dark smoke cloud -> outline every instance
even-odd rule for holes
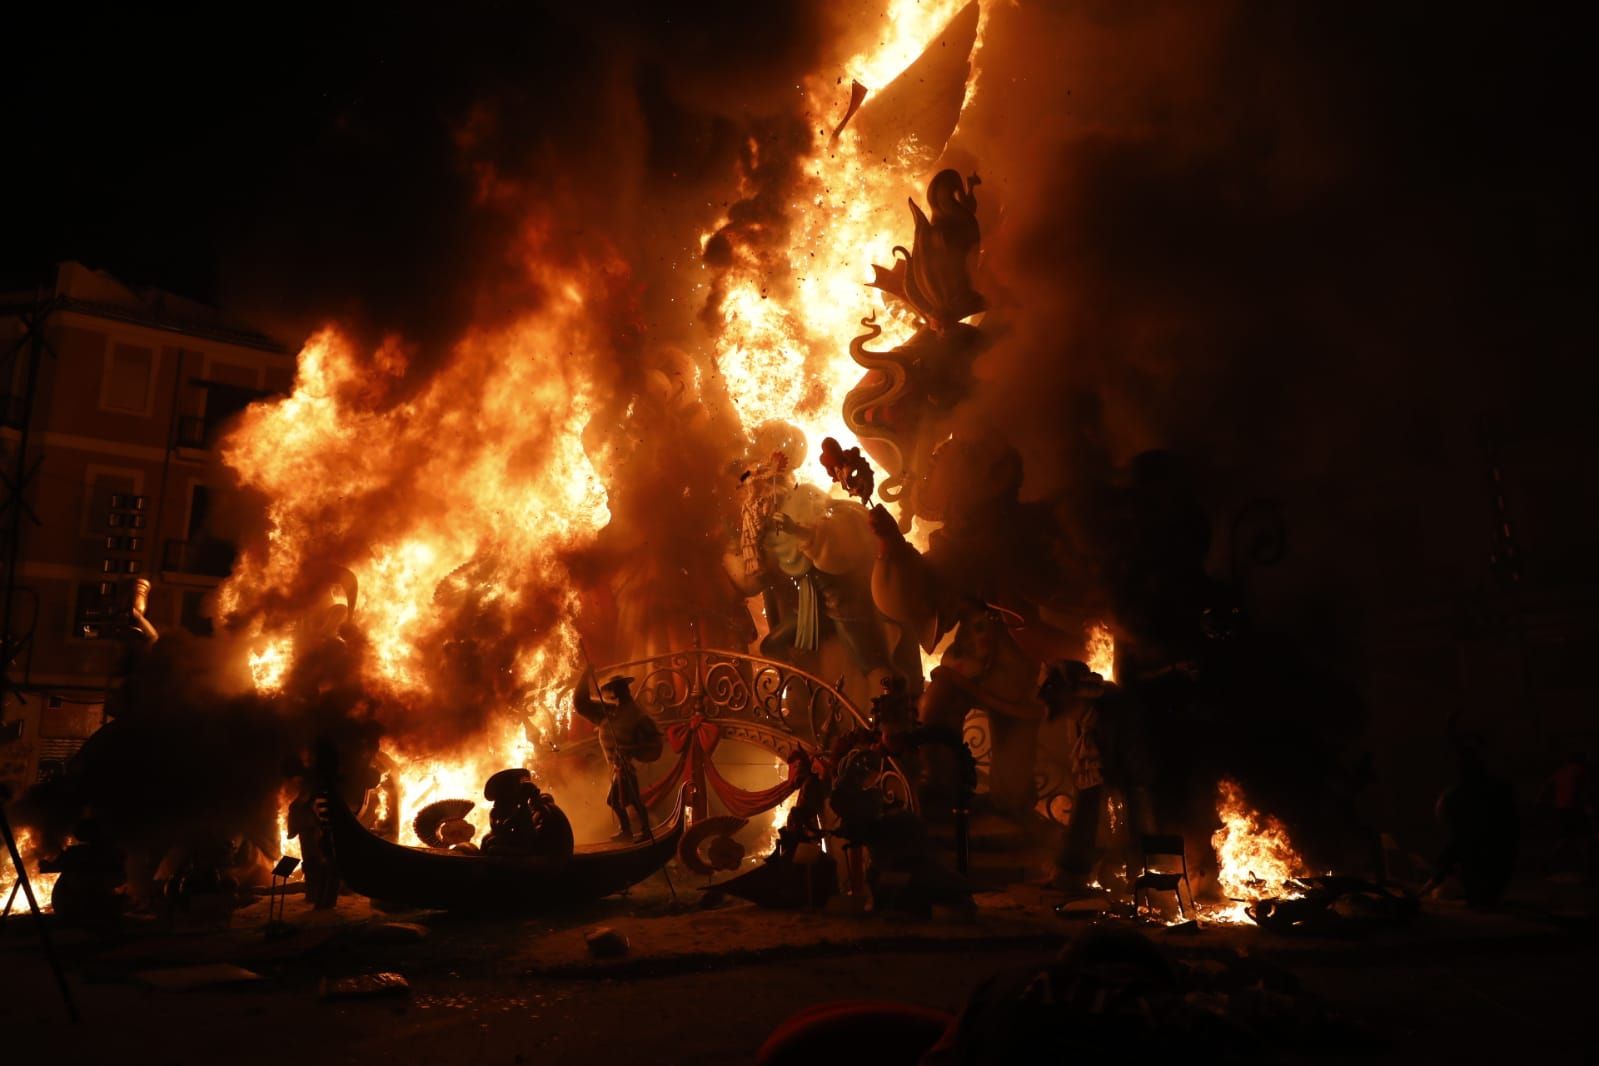
[[[1531,583],[1545,588],[1592,580],[1599,568],[1599,503],[1590,473],[1599,450],[1581,412],[1594,329],[1579,292],[1592,292],[1593,151],[1582,124],[1576,46],[1560,20],[1513,11],[1430,10],[1421,5],[1193,3],[995,5],[988,25],[980,86],[948,161],[981,169],[990,328],[1005,334],[978,370],[985,383],[968,417],[1003,429],[1024,449],[1031,494],[1091,498],[1083,487],[1122,477],[1129,458],[1148,447],[1171,449],[1189,466],[1216,519],[1212,569],[1226,566],[1227,518],[1255,496],[1281,499],[1290,537],[1287,559],[1258,573],[1252,589],[1258,621],[1279,633],[1267,672],[1283,679],[1264,725],[1323,734],[1289,747],[1287,734],[1263,733],[1292,755],[1353,740],[1376,749],[1380,816],[1405,839],[1427,839],[1433,797],[1452,772],[1443,723],[1457,709],[1455,646],[1442,647],[1443,669],[1391,643],[1417,608],[1447,614],[1485,583],[1493,520],[1479,429],[1491,424],[1510,445],[1512,492]],[[1482,726],[1536,768],[1526,709],[1506,707]],[[1296,826],[1325,821],[1304,808],[1305,785],[1278,775],[1266,797]],[[1363,741],[1358,706],[1330,694],[1355,681],[1376,713]],[[1268,694],[1275,680],[1250,673],[1254,689]],[[1083,526],[1097,515],[1067,510]]]
[[[6,272],[68,256],[244,311],[293,341],[333,316],[368,342],[397,332],[419,347],[418,374],[469,322],[480,321],[526,199],[571,197],[590,233],[627,229],[629,214],[673,187],[720,176],[743,117],[792,105],[794,82],[832,37],[833,16],[812,3],[766,4],[483,4],[370,16],[357,12],[283,12],[244,35],[213,35],[181,16],[109,14],[64,25],[60,13],[30,12],[17,34],[34,42],[6,71],[33,160],[7,174],[18,202],[30,205]],[[497,183],[519,201],[495,197]]]
[[[1574,350],[1577,243],[1562,222],[1590,219],[1579,175],[1592,172],[1560,118],[1571,111],[1558,28],[1512,15],[1436,17],[1404,6],[1202,3],[996,5],[990,18],[979,94],[956,143],[985,173],[987,255],[999,322],[1013,330],[981,370],[988,382],[975,414],[1007,425],[1026,449],[1033,490],[1043,492],[1158,445],[1187,454],[1219,494],[1286,493],[1313,566],[1367,578],[1367,592],[1425,581],[1428,565],[1464,568],[1485,542],[1473,424],[1477,414],[1571,409],[1562,374]]]

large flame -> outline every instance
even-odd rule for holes
[[[1291,844],[1286,828],[1276,817],[1262,814],[1248,806],[1239,783],[1228,779],[1219,782],[1217,812],[1222,826],[1212,834],[1212,845],[1218,860],[1217,886],[1232,903],[1209,916],[1217,920],[1248,920],[1244,912],[1248,904],[1270,896],[1283,897],[1297,896],[1299,892],[1285,883],[1306,873],[1305,864]]]
[[[15,840],[36,901],[42,909],[49,906],[58,874],[40,872],[37,867],[37,851],[31,830],[20,826],[15,828]],[[17,877],[12,858],[4,846],[0,844],[0,911],[10,902],[9,916],[28,913],[29,907]]]
[[[532,764],[537,747],[553,742],[565,727],[565,695],[580,666],[577,589],[565,561],[592,541],[610,519],[605,457],[583,432],[601,396],[590,351],[605,345],[606,311],[591,304],[614,264],[549,266],[532,247],[527,257],[538,308],[507,325],[471,331],[415,392],[406,372],[411,353],[397,339],[364,353],[333,327],[306,343],[291,396],[250,408],[221,451],[243,485],[267,498],[270,533],[265,546],[247,549],[217,598],[222,615],[250,641],[247,666],[257,691],[294,698],[296,669],[352,621],[360,684],[391,733],[385,747],[399,791],[401,840],[416,843],[409,826],[418,808],[436,798],[477,796],[487,775],[504,766]],[[774,418],[794,425],[813,443],[828,434],[852,444],[842,422],[841,399],[862,373],[846,351],[867,311],[886,326],[880,346],[908,339],[917,323],[866,286],[872,261],[908,238],[907,196],[921,196],[927,179],[909,143],[887,156],[866,156],[850,129],[836,140],[813,128],[782,247],[758,259],[736,260],[724,280],[712,344],[721,382],[746,433]],[[872,89],[886,86],[922,52],[967,0],[891,0],[877,41],[848,60],[847,72]],[[440,737],[428,724],[451,719],[444,650],[454,641],[477,645],[485,628],[497,634],[492,653],[452,691],[497,706],[474,736]],[[802,84],[809,117],[842,113],[838,78],[829,73]],[[359,600],[352,605],[333,594],[341,568],[354,575]],[[803,465],[804,477],[823,481],[816,464]]]
[[[556,735],[564,724],[566,686],[577,670],[576,593],[562,558],[588,541],[610,520],[606,491],[582,442],[593,392],[582,351],[596,328],[584,300],[582,278],[552,273],[535,280],[548,296],[537,311],[502,329],[469,333],[418,393],[398,400],[407,359],[396,343],[365,359],[333,328],[315,335],[301,352],[294,392],[280,401],[251,407],[223,447],[223,457],[244,485],[267,496],[270,527],[265,551],[246,551],[218,599],[223,613],[255,635],[249,670],[258,691],[282,691],[299,657],[335,636],[317,623],[340,565],[355,575],[361,688],[405,722],[386,752],[397,768],[401,825],[408,828],[419,804],[445,796],[476,796],[488,774],[506,765],[528,765],[535,741]],[[456,679],[475,699],[496,702],[486,735],[442,736],[429,731],[429,719],[450,720],[447,651],[452,644],[469,646],[474,673]],[[427,735],[426,754],[402,746],[405,735]]]
[[[763,859],[775,850],[779,841],[779,833],[786,823],[789,815],[799,798],[799,793],[796,789],[772,810],[770,823],[766,837],[756,857]],[[778,783],[786,782],[789,778],[789,765],[786,759],[778,758],[774,760],[774,769]]]
[[[1115,682],[1115,640],[1110,628],[1102,623],[1094,623],[1090,629],[1086,652],[1087,666],[1108,682]]]
[[[867,286],[873,261],[884,262],[894,244],[909,244],[907,197],[923,197],[927,178],[914,143],[903,143],[887,156],[868,155],[851,127],[834,140],[829,122],[813,121],[799,189],[791,206],[794,217],[780,249],[759,254],[735,248],[736,260],[725,278],[715,342],[717,364],[746,432],[775,419],[797,426],[812,445],[832,435],[847,447],[856,443],[842,420],[842,400],[863,373],[848,355],[847,340],[860,332],[859,320],[871,313],[885,332],[875,346],[885,348],[907,341],[919,325],[912,313]],[[968,0],[892,0],[885,13],[880,39],[847,60],[843,68],[869,90],[886,87],[912,63]],[[808,115],[841,115],[847,102],[837,77],[815,76],[803,84]],[[826,484],[815,464],[802,464],[797,471],[802,478]],[[980,9],[978,49],[986,14]]]

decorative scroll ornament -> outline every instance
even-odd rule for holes
[[[873,316],[862,321],[869,331],[850,342],[851,359],[868,371],[845,398],[842,413],[847,426],[886,476],[878,495],[886,502],[898,502],[901,530],[907,530],[919,509],[917,491],[927,474],[933,448],[949,434],[945,416],[972,390],[971,364],[987,342],[983,333],[963,320],[986,310],[986,299],[973,288],[972,278],[980,243],[974,175],[966,181],[953,169],[937,173],[927,188],[931,217],[911,201],[915,235],[911,250],[896,245],[894,267],[875,266],[872,285],[904,304],[924,325],[899,348],[880,352],[865,347],[882,333]]]
[[[597,671],[600,676],[626,674],[635,677],[636,698],[646,713],[656,719],[665,738],[669,768],[643,791],[647,803],[666,795],[680,782],[704,779],[708,792],[732,815],[747,818],[780,804],[801,784],[797,775],[765,790],[741,790],[719,773],[714,756],[723,740],[734,740],[764,749],[786,760],[799,749],[814,755],[829,747],[834,738],[852,730],[869,728],[869,720],[835,685],[789,664],[744,653],[710,649],[694,649],[606,666]],[[882,768],[882,788],[914,808],[915,798],[899,762],[888,757]],[[560,744],[562,755],[575,755],[595,743],[592,735]]]

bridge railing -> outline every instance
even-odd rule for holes
[[[724,738],[752,744],[785,758],[801,745],[814,751],[853,729],[870,727],[870,720],[842,691],[842,678],[836,684],[785,662],[742,652],[720,649],[697,648],[612,664],[597,671],[597,677],[632,676],[635,698],[661,725],[687,721],[697,714],[718,725]],[[893,758],[884,758],[877,783],[894,799],[915,810],[915,794],[901,765]]]

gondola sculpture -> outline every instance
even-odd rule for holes
[[[568,858],[481,852],[471,853],[398,845],[374,835],[361,825],[346,803],[331,789],[318,797],[317,809],[325,832],[330,836],[339,875],[349,889],[377,900],[445,910],[539,913],[594,900],[622,891],[658,872],[677,851],[685,826],[685,814],[692,790],[687,784],[679,790],[671,816],[644,841],[625,845],[582,845]]]

